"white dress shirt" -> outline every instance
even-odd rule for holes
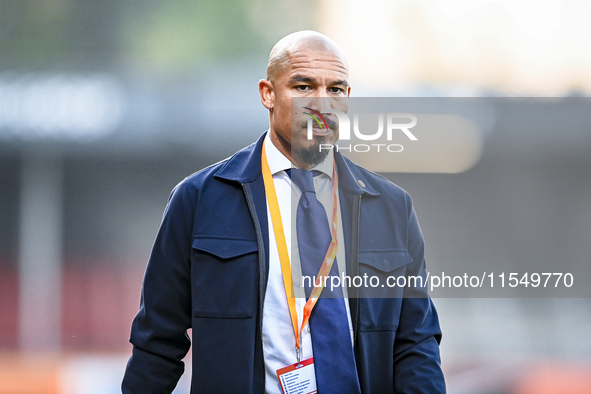
[[[276,371],[297,362],[295,347],[295,338],[284,286],[280,260],[268,202],[267,209],[269,240],[269,265],[268,280],[263,307],[262,338],[266,378],[266,392],[272,394],[282,394]],[[293,167],[290,161],[276,148],[267,133],[265,140],[266,154],[275,187],[288,251],[292,268],[293,278],[301,278],[301,273],[296,233],[292,234],[292,215],[295,219],[295,212],[301,193],[297,186],[292,187],[290,179],[285,170]],[[324,207],[328,218],[332,218],[333,194],[333,174],[334,156],[331,150],[327,158],[312,169],[323,172],[313,179],[317,197]],[[338,246],[337,259],[339,273],[346,273],[345,251],[339,202],[337,198],[337,214],[338,218],[337,237]],[[301,360],[305,360],[313,356],[309,326],[307,323],[301,334]],[[296,307],[299,329],[302,322],[303,309],[306,302],[306,298],[296,298]],[[344,299],[347,312],[352,341],[353,333],[346,288],[343,288]],[[300,287],[300,283],[294,283],[294,288]]]

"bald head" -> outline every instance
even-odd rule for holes
[[[328,108],[322,105],[328,105],[333,108],[345,111],[346,101],[336,99],[349,97],[351,89],[348,83],[348,67],[342,50],[330,39],[322,34],[312,31],[301,31],[286,36],[275,45],[270,54],[267,71],[267,79],[259,80],[259,91],[262,103],[269,111],[269,134],[272,142],[286,158],[299,168],[308,169],[322,161],[328,152],[319,150],[320,144],[332,144],[338,140],[338,127],[328,127],[314,130],[312,138],[308,138],[308,122],[309,116],[306,107]],[[305,100],[306,106],[291,105],[293,97]]]
[[[348,68],[345,56],[337,44],[330,38],[318,32],[309,30],[305,30],[289,34],[278,41],[271,51],[268,62],[267,71],[267,79],[273,81],[283,71],[289,67],[292,55],[299,50],[306,49],[313,52],[326,53],[331,53],[340,58],[347,69],[348,74]]]

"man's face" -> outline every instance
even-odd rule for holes
[[[290,150],[292,162],[301,168],[310,168],[324,159],[328,150],[324,149],[320,154],[319,144],[334,144],[338,139],[338,123],[335,115],[322,114],[329,128],[321,127],[313,120],[313,140],[308,140],[307,135],[307,125],[311,117],[306,113],[315,113],[311,110],[317,110],[334,108],[346,111],[346,104],[344,98],[349,96],[350,88],[347,81],[347,68],[345,62],[338,54],[330,50],[310,49],[303,46],[291,52],[288,65],[278,72],[272,82],[274,95],[273,110],[271,117],[271,137],[275,144],[279,143],[283,150]],[[292,97],[302,98],[292,108],[291,101]]]

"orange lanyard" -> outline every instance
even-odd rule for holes
[[[315,282],[311,294],[304,307],[302,326],[298,329],[297,313],[293,293],[291,266],[284,233],[279,206],[272,176],[266,155],[265,146],[263,142],[262,153],[262,170],[265,188],[275,235],[281,266],[285,291],[296,342],[296,354],[300,362],[300,341],[301,333],[308,321],[311,313],[326,283],[322,278],[330,276],[331,269],[336,257],[337,247],[337,197],[338,181],[336,171],[336,166],[333,165],[333,177],[334,181],[333,192],[333,210],[331,232],[332,239],[327,251]],[[289,288],[291,291],[291,297],[288,291]]]

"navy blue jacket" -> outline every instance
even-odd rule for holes
[[[184,369],[183,359],[191,345],[186,333],[192,327],[192,393],[264,393],[265,377],[261,335],[262,311],[268,274],[268,224],[265,193],[261,170],[261,149],[264,134],[256,143],[238,152],[228,159],[189,176],[173,190],[145,272],[140,309],[132,325],[130,341],[133,345],[133,354],[128,363],[122,386],[124,394],[171,393]],[[440,365],[439,345],[441,334],[436,311],[424,288],[396,288],[398,298],[349,298],[354,329],[356,362],[363,393],[445,393],[445,384]],[[335,157],[339,176],[339,193],[344,232],[348,274],[378,276],[384,283],[388,275],[425,275],[423,238],[409,195],[391,182],[354,164],[337,153]]]

